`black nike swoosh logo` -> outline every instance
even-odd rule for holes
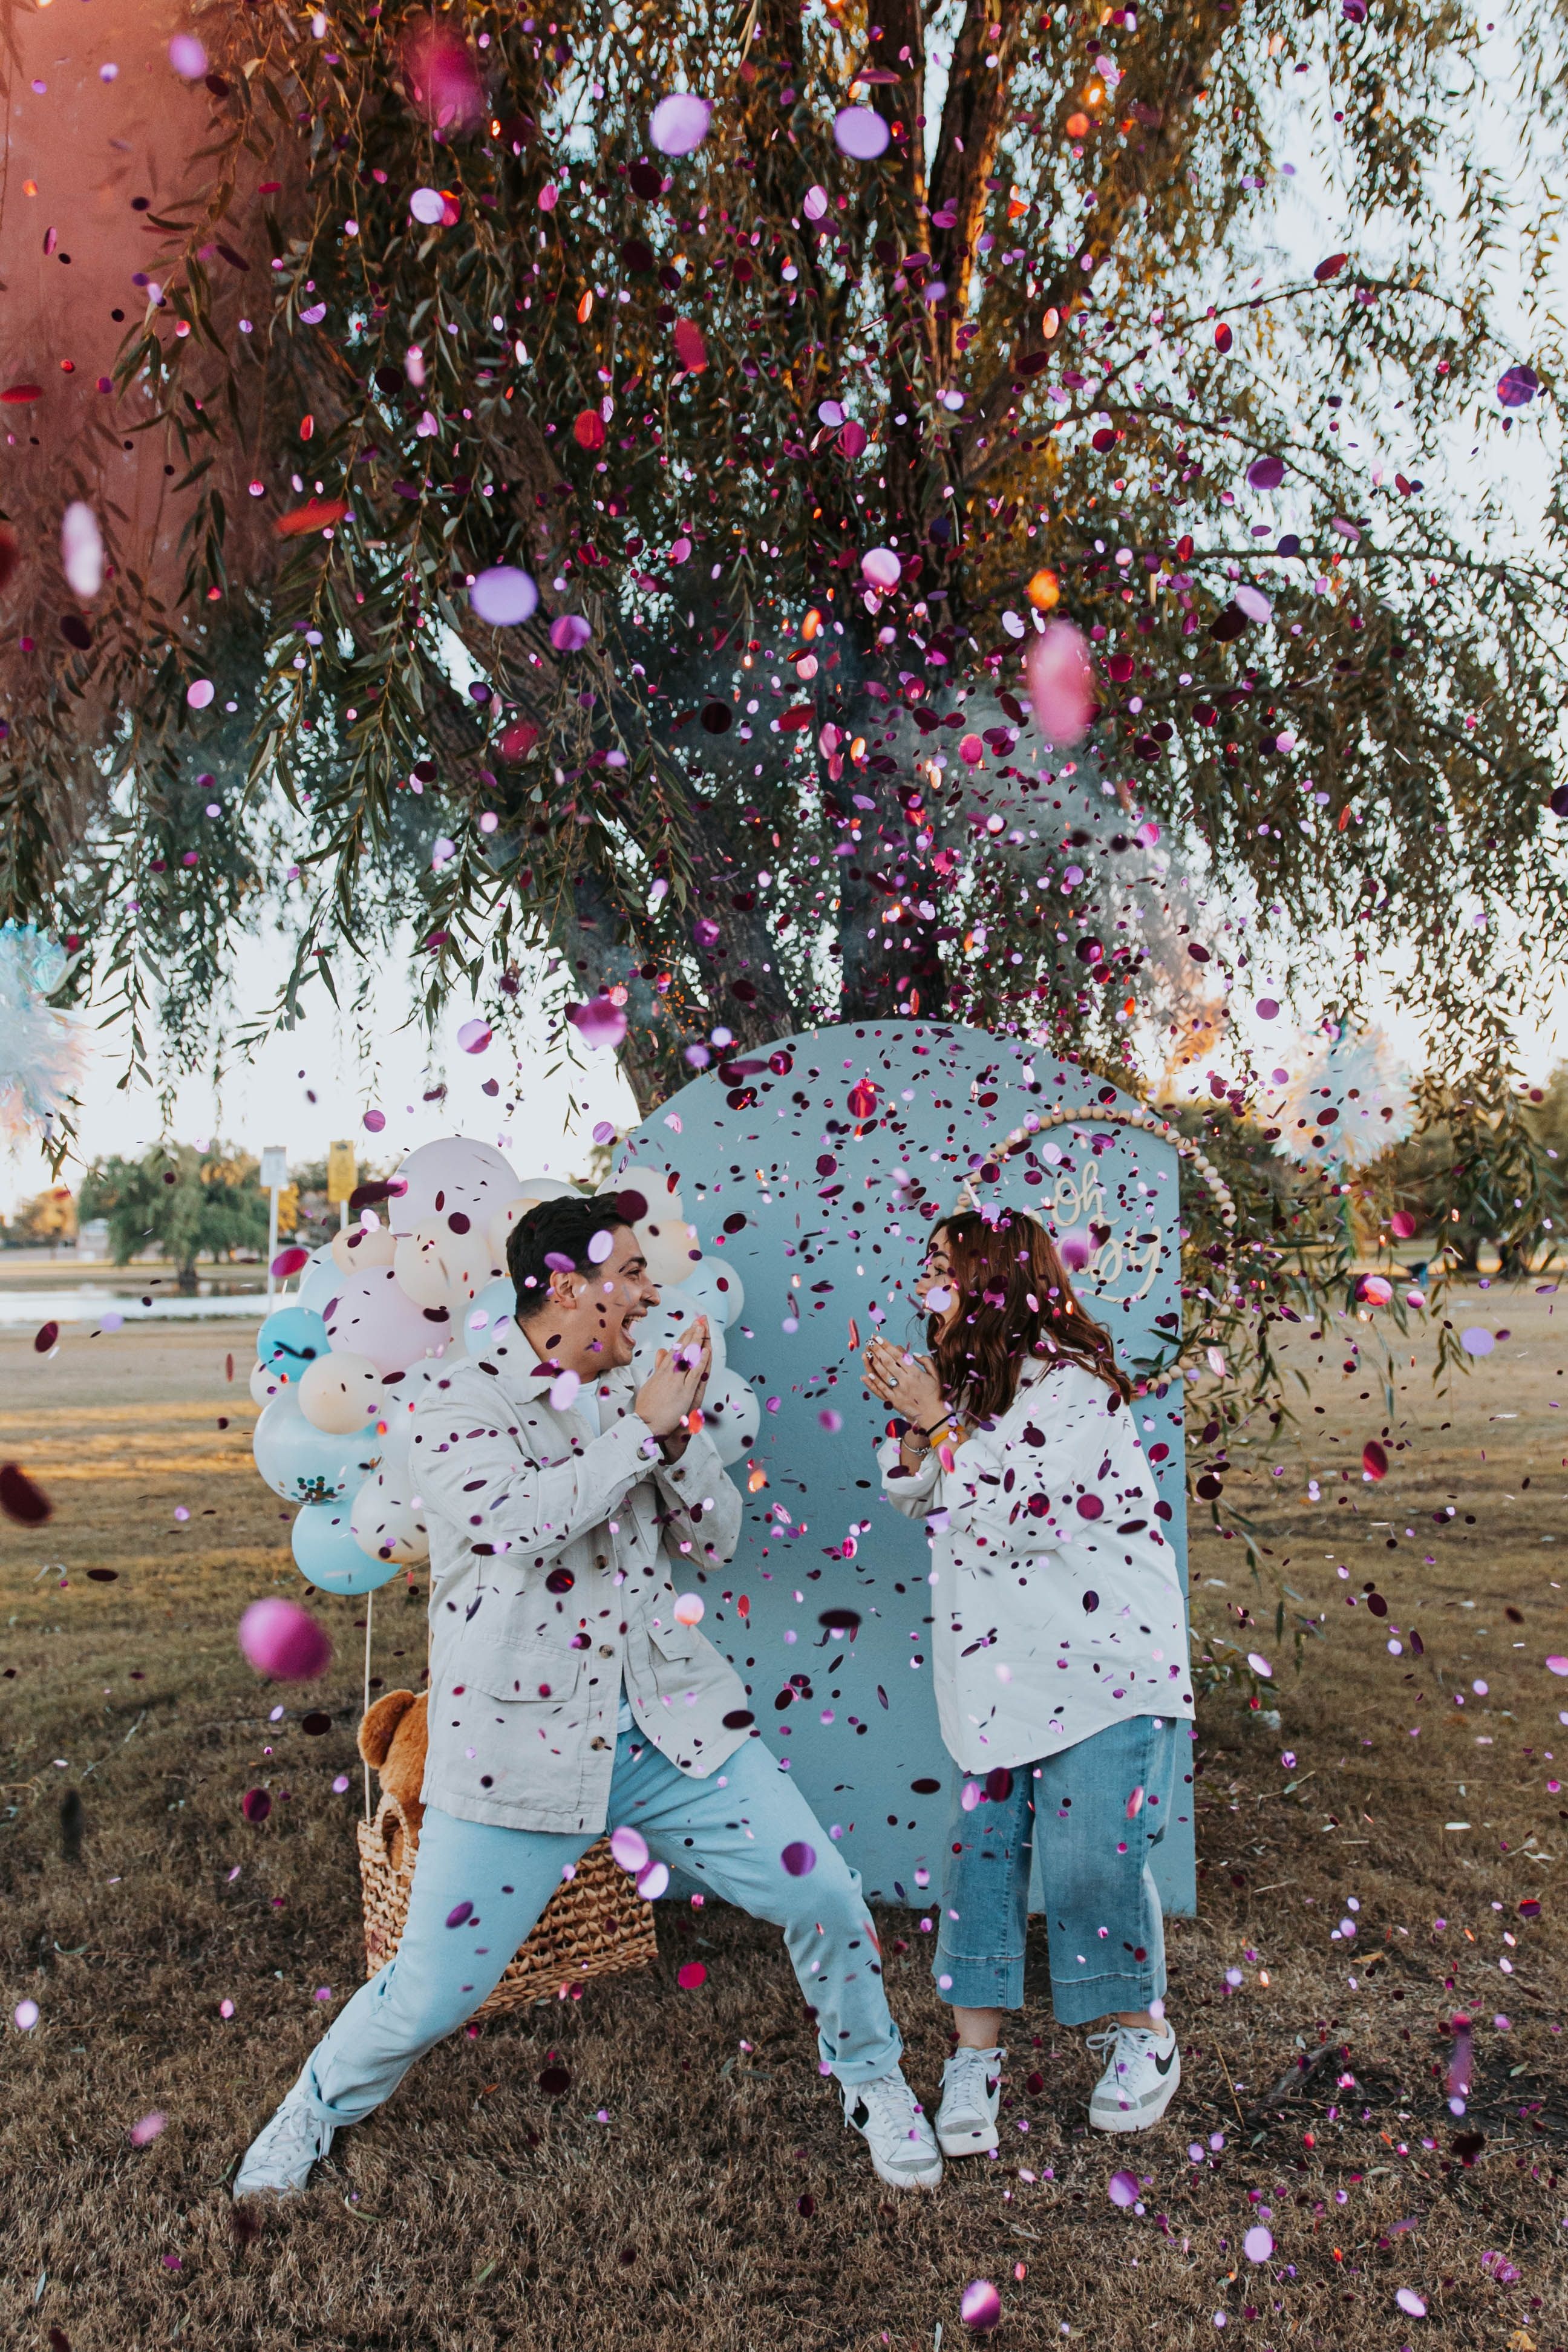
[[[1176,2047],[1173,2041],[1168,2055],[1163,2060],[1156,2055],[1153,2061],[1157,2073],[1163,2077],[1167,2075],[1176,2058]]]

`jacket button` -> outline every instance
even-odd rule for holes
[[[599,1646],[599,1655],[603,1658],[607,1660],[613,1658],[615,1653],[611,1644],[604,1643]]]

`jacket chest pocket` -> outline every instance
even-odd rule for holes
[[[520,1803],[559,1789],[565,1769],[575,1779],[575,1759],[583,1731],[582,1675],[584,1654],[544,1646],[494,1643],[460,1694],[454,1694],[447,1709],[466,1779],[472,1775],[483,1794],[501,1802]]]

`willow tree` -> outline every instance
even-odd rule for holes
[[[1526,239],[1489,157],[1480,25],[1459,5],[1186,0],[1123,8],[758,0],[731,18],[674,4],[342,5],[307,18],[266,0],[203,24],[211,131],[179,198],[152,208],[146,317],[128,331],[118,375],[122,413],[163,442],[184,499],[183,578],[159,599],[105,519],[112,572],[43,681],[13,669],[5,794],[12,910],[70,922],[107,971],[202,999],[237,923],[269,897],[290,912],[300,948],[282,1001],[369,972],[412,917],[419,990],[432,1007],[458,982],[515,995],[523,950],[549,943],[578,998],[625,1003],[627,1069],[646,1106],[719,1027],[733,1055],[813,1018],[963,1016],[1026,1028],[1129,1083],[1190,1032],[1223,1037],[1225,986],[1265,969],[1353,1025],[1371,974],[1394,961],[1430,1036],[1429,1101],[1517,1251],[1533,1246],[1546,1194],[1511,1073],[1512,1031],[1568,931],[1560,859],[1562,498],[1520,532],[1464,456],[1540,429],[1558,358],[1543,306],[1522,354],[1496,325],[1493,281]],[[1282,183],[1271,140],[1306,89],[1339,182],[1340,243],[1296,268],[1265,240]],[[1099,696],[1085,744],[1052,747],[1024,696],[1022,651],[1049,614],[1087,636]],[[1563,121],[1557,24],[1538,16],[1510,61],[1519,190]],[[1210,1106],[1239,1174],[1253,1080],[1239,1057]],[[656,105],[675,91],[709,101],[707,125],[655,137]],[[515,615],[481,584],[497,572],[537,583],[537,609]],[[1306,1230],[1277,1185],[1258,1247]],[[38,611],[65,592],[43,557],[24,583]],[[1276,1280],[1262,1255],[1221,1297]]]

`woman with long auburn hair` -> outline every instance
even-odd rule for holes
[[[1022,2005],[1030,1872],[1037,1851],[1056,2017],[1064,2026],[1101,2025],[1088,2042],[1105,2063],[1088,2111],[1096,2128],[1128,2133],[1158,2122],[1181,2080],[1177,2042],[1164,2014],[1163,1919],[1147,1857],[1189,1790],[1192,1698],[1183,1591],[1161,1502],[1139,1438],[1137,1397],[1105,1330],[1079,1304],[1049,1233],[1026,1213],[992,1208],[952,1215],[934,1230],[918,1287],[928,1318],[925,1356],[878,1338],[864,1353],[866,1382],[897,1418],[879,1455],[886,1494],[899,1510],[926,1523],[931,1548],[933,1680],[942,1738],[956,1768],[933,1975],[954,2016],[957,2047],[945,2067],[937,2137],[946,2156],[995,2151],[1005,2013]]]

